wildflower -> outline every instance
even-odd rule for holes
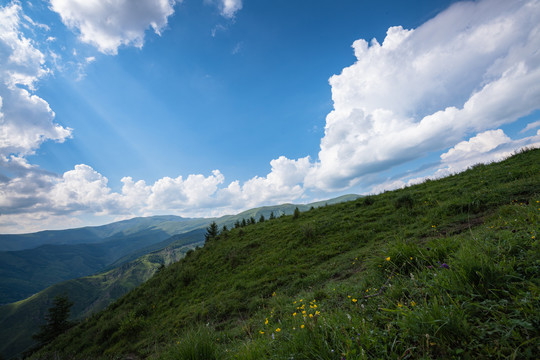
[[[416,306],[416,302],[414,300],[411,302],[411,306],[414,306],[412,307]]]
[[[413,260],[413,257],[410,257],[410,260]]]
[[[295,312],[291,315],[296,316],[298,314]]]
[[[314,303],[313,308],[317,308],[317,305],[315,304]]]
[[[260,334],[264,334],[264,331],[259,331]]]
[[[312,318],[313,318],[313,314],[309,314],[309,317]]]
[[[445,264],[447,263],[444,263],[440,264],[440,267],[443,268],[450,269],[449,265]]]
[[[303,323],[301,326],[302,330],[305,326]]]
[[[265,321],[265,325],[269,324],[268,323],[268,318],[266,318]]]
[[[349,296],[348,294],[348,298],[351,298],[350,294]]]
[[[403,306],[402,304],[398,302],[397,306],[400,308]]]
[[[293,304],[296,304],[297,302],[298,301],[294,301]]]
[[[305,315],[306,313],[305,309],[304,311],[303,309],[302,314]]]
[[[276,292],[273,292],[272,295],[274,298],[276,296]]]
[[[276,328],[275,332],[276,330],[276,333],[278,333],[282,330],[280,328]]]
[[[316,311],[315,314],[316,315],[320,315],[320,311]]]
[[[354,298],[353,297],[352,302],[356,303],[357,301],[358,300]]]
[[[385,259],[386,261],[390,261],[391,257],[390,259],[390,256]]]

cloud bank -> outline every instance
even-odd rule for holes
[[[45,55],[35,47],[33,41],[25,36],[22,31],[22,27],[32,27],[36,25],[23,16],[21,7],[19,3],[15,2],[0,8],[0,165],[10,164],[11,168],[19,166],[26,167],[20,157],[32,154],[45,141],[51,140],[61,142],[71,136],[71,129],[63,127],[54,122],[54,113],[45,100],[32,93],[37,82],[49,73],[49,69],[45,65]]]
[[[383,171],[431,152],[445,149],[469,135],[510,123],[540,107],[540,12],[540,1],[486,1],[457,3],[417,29],[407,30],[399,26],[390,28],[382,44],[374,39],[369,43],[361,38],[352,44],[358,61],[330,79],[334,109],[327,117],[324,137],[321,142],[319,159],[306,179],[306,186],[332,191],[347,188],[359,182],[367,175]]]

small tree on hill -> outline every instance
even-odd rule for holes
[[[275,216],[273,211],[272,211],[269,218],[271,220],[275,219]]]
[[[299,217],[300,213],[299,209],[300,208],[296,207],[293,214],[293,219],[297,219]]]
[[[54,298],[54,302],[52,307],[48,309],[48,313],[46,316],[47,323],[41,326],[41,330],[32,337],[39,342],[38,346],[39,348],[45,346],[74,325],[74,323],[68,320],[70,315],[70,310],[73,304],[69,299],[67,295],[58,295]]]
[[[263,216],[262,213],[259,219],[259,222],[264,222],[265,220],[264,214]]]
[[[205,241],[207,241],[218,236],[219,233],[218,226],[214,220],[206,229],[205,237]]]

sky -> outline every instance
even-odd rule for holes
[[[170,214],[188,217],[207,217],[233,214],[254,207],[284,203],[306,203],[350,193],[374,194],[457,173],[475,164],[500,161],[524,147],[540,147],[540,0],[485,0],[471,1],[431,0],[294,0],[0,0],[0,233],[22,233],[102,224],[133,217]]]

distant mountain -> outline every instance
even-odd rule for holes
[[[43,231],[29,234],[0,234],[0,251],[15,251],[35,248],[42,245],[49,244],[60,245],[89,244],[98,243],[121,237],[139,235],[154,235],[158,233],[162,233],[164,239],[175,234],[181,233],[193,230],[202,226],[207,223],[207,219],[188,218],[184,218],[177,216],[154,216],[150,217],[141,217],[117,222],[101,226],[77,228],[75,229]]]
[[[61,294],[67,294],[74,303],[71,313],[73,319],[84,318],[94,312],[104,308],[113,301],[148,279],[163,265],[174,263],[184,256],[187,251],[203,245],[204,241],[204,228],[174,236],[162,242],[160,250],[148,253],[138,258],[123,262],[118,267],[99,274],[66,281],[52,286],[24,300],[14,303],[0,306],[0,354],[8,358],[21,352],[33,345],[32,335],[39,330],[39,325],[44,322],[44,317],[52,303],[55,296]]]

